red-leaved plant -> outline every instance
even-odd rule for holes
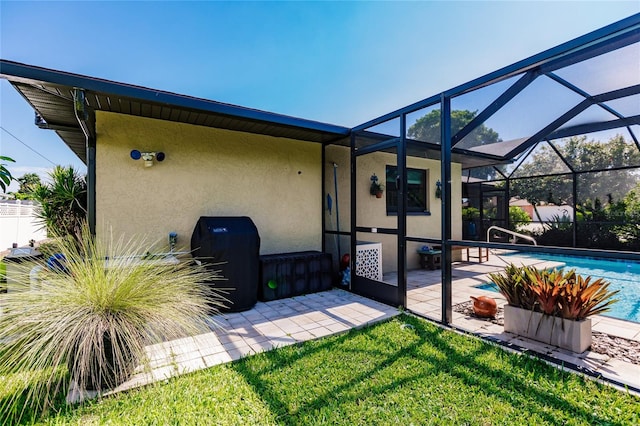
[[[603,313],[609,311],[610,305],[618,301],[612,297],[620,291],[608,291],[610,283],[601,278],[592,281],[592,277],[583,277],[577,274],[574,269],[564,272],[560,270],[541,270],[528,266],[517,267],[512,264],[505,268],[504,273],[497,273],[488,275],[498,286],[510,305],[525,309],[538,311],[548,315],[573,320],[581,320],[589,316]]]
[[[528,268],[526,272],[527,284],[536,296],[536,302],[538,307],[544,314],[551,315],[555,315],[558,310],[558,303],[562,288],[566,281],[565,277],[561,271],[554,270],[550,272],[546,270],[539,270],[532,268]]]
[[[609,310],[609,306],[618,300],[611,298],[619,291],[607,291],[610,283],[601,278],[591,282],[592,277],[583,278],[572,270],[568,275],[565,285],[561,289],[559,300],[559,313],[561,317],[574,320],[580,320],[592,315],[603,313]]]

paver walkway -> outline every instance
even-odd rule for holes
[[[112,392],[117,392],[175,376],[206,368],[272,349],[348,331],[353,328],[365,327],[374,323],[390,318],[399,314],[397,309],[339,289],[268,302],[259,302],[251,310],[212,317],[222,327],[205,334],[171,341],[147,347],[151,372],[139,372]]]

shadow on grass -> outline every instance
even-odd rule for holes
[[[312,417],[327,406],[331,406],[334,412],[341,412],[347,405],[378,396],[381,401],[392,393],[410,386],[425,386],[425,392],[433,392],[433,388],[440,385],[431,381],[435,375],[448,377],[462,387],[468,388],[469,399],[466,404],[473,406],[473,395],[482,394],[489,398],[498,399],[509,406],[516,415],[534,415],[548,423],[557,423],[561,417],[591,424],[612,422],[604,414],[596,412],[595,405],[607,403],[604,391],[591,392],[587,397],[589,403],[574,400],[566,381],[585,384],[584,379],[549,366],[538,360],[511,354],[489,344],[450,332],[412,317],[403,316],[394,320],[362,330],[354,330],[344,335],[264,353],[253,359],[245,359],[233,365],[234,369],[242,374],[280,421],[286,424],[296,424],[306,417]],[[324,387],[324,392],[317,392],[314,382],[330,380],[323,373],[327,366],[315,365],[310,361],[314,356],[321,360],[330,351],[339,351],[344,364],[329,367],[341,370],[343,378]],[[303,388],[304,399],[286,391],[276,377],[299,374],[295,370],[306,367],[310,379],[309,389],[304,390],[306,378],[295,385]],[[401,322],[413,325],[413,333],[404,339],[384,331],[383,327],[394,327],[397,321],[397,330]],[[420,367],[408,374],[404,371],[389,371],[401,364],[420,362]],[[379,379],[386,374],[395,377],[390,383]],[[601,385],[590,383],[594,388],[602,389]],[[358,339],[364,344],[352,344]],[[610,389],[617,398],[621,395]],[[451,392],[445,388],[441,392]]]

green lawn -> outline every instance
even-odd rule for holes
[[[6,265],[2,260],[0,257],[0,292],[6,290]]]
[[[283,348],[165,382],[72,408],[60,405],[61,411],[43,419],[44,424],[238,424],[334,424],[357,425],[382,424],[451,424],[455,425],[550,424],[640,424],[640,399],[573,374],[565,373],[534,359],[509,353],[479,340],[447,331],[420,319],[404,315],[390,321],[343,335]]]

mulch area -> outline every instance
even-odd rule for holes
[[[640,365],[640,342],[610,335],[598,332],[592,332],[592,340],[591,351],[606,355],[612,358],[638,365]],[[455,312],[498,325],[504,325],[504,313],[502,308],[498,306],[498,311],[495,318],[482,318],[477,316],[473,311],[473,301],[466,301],[452,307]]]

